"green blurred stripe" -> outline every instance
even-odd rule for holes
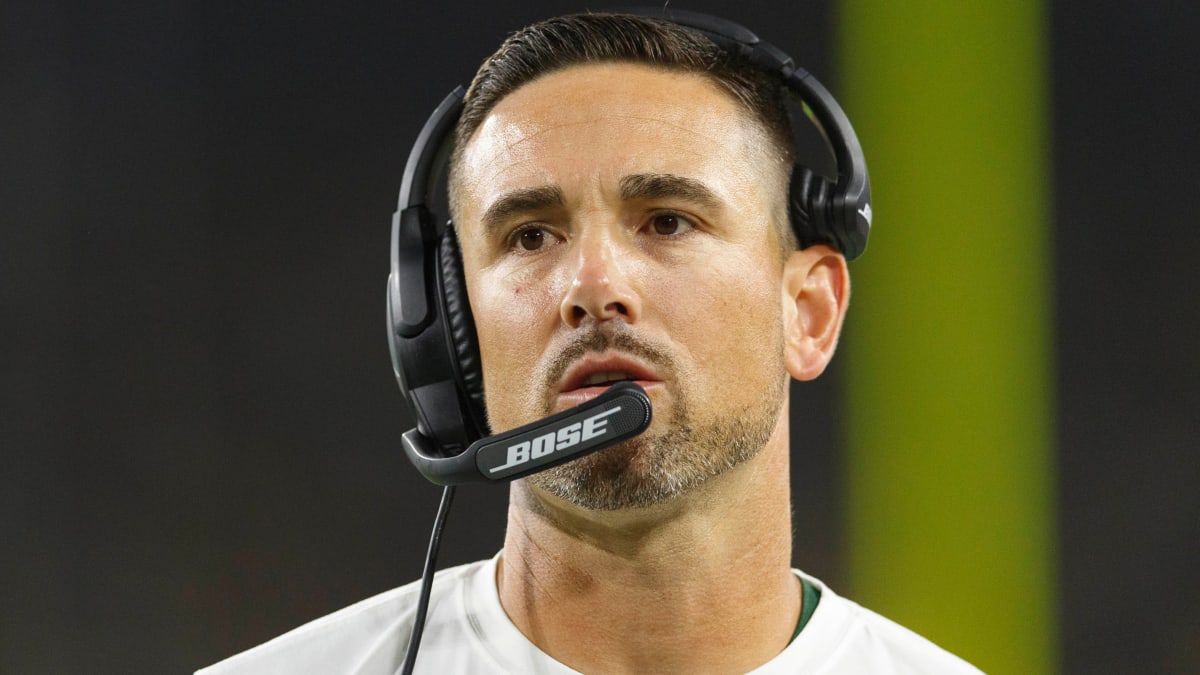
[[[1053,382],[1051,362],[1048,99],[1046,8],[1035,0],[1005,2],[844,0],[839,5],[840,98],[861,136],[872,175],[875,224],[867,254],[852,266],[855,288],[841,359],[847,374],[848,509],[851,585],[858,600],[956,652],[990,673],[1033,673],[1057,671],[1054,511]]]

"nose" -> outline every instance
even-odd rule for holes
[[[627,268],[630,263],[628,253],[623,255],[619,245],[606,235],[580,237],[573,258],[574,267],[570,285],[563,298],[560,309],[563,322],[572,327],[578,327],[590,318],[596,321],[622,320],[628,323],[635,323],[639,318],[642,307],[640,298],[627,274]]]

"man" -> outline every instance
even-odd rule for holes
[[[596,397],[612,381],[636,380],[653,401],[654,421],[644,435],[513,483],[505,545],[498,557],[438,574],[416,672],[661,673],[965,673],[978,671],[919,637],[837,596],[820,582],[790,568],[788,381],[820,376],[834,352],[851,290],[845,258],[827,244],[797,250],[786,203],[792,161],[790,135],[778,87],[752,67],[729,58],[707,39],[669,24],[622,16],[584,15],[549,20],[513,35],[482,67],[466,97],[450,173],[451,202],[482,362],[489,425],[496,431],[514,428]],[[404,657],[419,589],[413,584],[336,613],[214,667],[210,672],[395,672]]]

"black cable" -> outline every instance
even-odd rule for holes
[[[412,675],[423,631],[430,598],[442,530],[453,499],[455,486],[446,486],[436,515],[425,562],[418,604],[411,633],[407,652],[402,670],[402,675]]]

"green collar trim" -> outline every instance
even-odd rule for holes
[[[802,609],[797,626],[793,635],[791,641],[795,640],[810,620],[816,609],[820,599],[821,593],[820,589],[814,584],[804,577],[800,577],[802,585]]]

